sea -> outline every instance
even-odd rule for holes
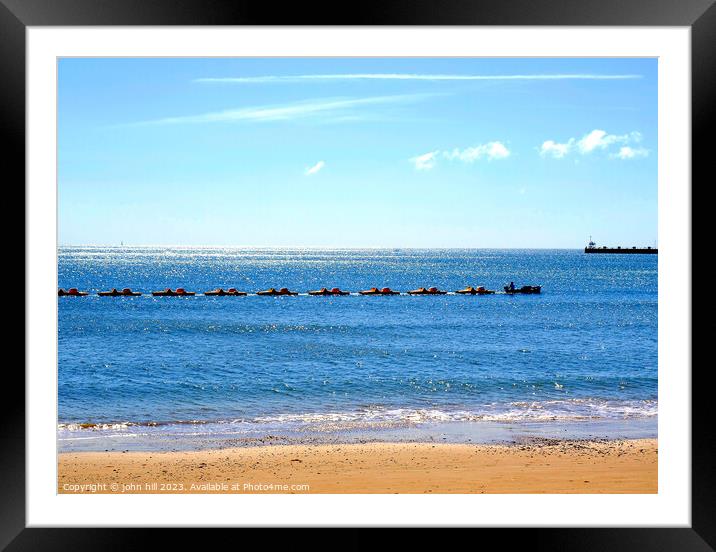
[[[658,416],[657,341],[658,255],[585,255],[583,250],[242,248],[238,247],[109,247],[83,246],[58,249],[58,287],[89,291],[88,297],[58,297],[57,433],[59,450],[177,450],[266,444],[388,441],[513,442],[534,439],[656,437]],[[494,295],[360,296],[355,291],[386,286],[402,292],[431,285],[452,292],[469,285],[498,290]],[[507,295],[501,290],[506,283],[543,286],[540,295]],[[145,294],[138,297],[98,297],[97,291],[128,287]],[[152,297],[150,292],[170,287],[198,292],[194,297]],[[355,293],[336,297],[308,296],[307,290],[338,287]],[[245,297],[209,297],[202,293],[218,287],[249,292]],[[265,297],[254,292],[272,287],[298,291],[299,296]]]

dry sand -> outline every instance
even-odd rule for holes
[[[62,493],[164,493],[168,492],[285,493],[657,493],[657,439],[617,441],[568,441],[548,440],[522,445],[490,445],[390,443],[334,445],[287,445],[180,452],[92,452],[59,454],[58,491]]]

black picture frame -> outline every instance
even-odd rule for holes
[[[503,0],[499,2],[479,0],[381,0],[356,4],[312,2],[274,4],[233,0],[0,0],[0,127],[5,143],[3,159],[6,184],[25,181],[25,33],[27,26],[176,25],[551,25],[578,26],[687,26],[692,32],[692,181],[704,180],[711,165],[707,132],[712,132],[716,99],[716,0]],[[533,549],[630,550],[713,550],[716,545],[716,487],[713,466],[715,437],[710,425],[710,386],[706,383],[710,362],[692,369],[692,525],[688,528],[485,529],[500,539],[500,547]],[[175,539],[187,540],[186,532],[139,529],[42,529],[25,527],[25,395],[14,391],[5,393],[0,440],[0,547],[9,550],[71,549],[76,550],[122,550],[170,546]],[[24,375],[8,362],[4,375],[7,390],[24,388]],[[373,538],[368,531],[350,537],[341,548],[370,545]],[[227,539],[225,531],[202,532],[202,547]],[[275,533],[271,538],[273,548],[278,537]]]

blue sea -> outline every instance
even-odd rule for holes
[[[271,249],[216,247],[60,247],[58,255],[58,287],[85,290],[89,297],[58,297],[58,441],[60,450],[169,449],[279,442],[320,442],[334,440],[435,440],[488,442],[531,437],[591,437],[657,436],[657,255],[585,255],[582,250]],[[371,296],[315,297],[306,295],[307,290],[336,287],[351,291],[387,286],[400,291],[433,286],[452,292],[473,284],[501,291],[508,282],[543,286],[541,295],[437,296]],[[98,291],[126,287],[143,292],[179,287],[198,292],[196,297],[97,297]],[[206,297],[204,290],[233,287],[250,293],[245,297]],[[301,293],[292,297],[261,297],[256,290],[285,287]]]

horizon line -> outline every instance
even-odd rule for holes
[[[321,249],[325,250],[338,249],[347,250],[392,249],[426,250],[453,249],[489,249],[493,250],[506,249],[534,249],[541,250],[560,249],[564,250],[583,249],[585,246],[565,247],[536,247],[522,246],[504,247],[494,246],[490,247],[446,246],[433,246],[429,247],[411,246],[333,246],[311,245],[235,245],[205,244],[200,245],[164,244],[118,244],[57,244],[58,248],[80,247],[97,248],[195,248],[223,248],[246,249]]]

